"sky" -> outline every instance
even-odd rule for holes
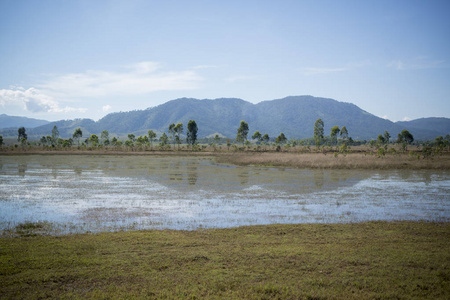
[[[379,0],[303,1],[242,1],[166,1],[138,0],[118,1],[0,0],[0,113],[55,121],[64,119],[87,118],[97,120],[112,112],[147,109],[181,97],[208,99],[234,97],[254,103],[297,95],[311,95],[352,103],[373,114],[394,121],[410,120],[425,117],[450,117],[450,1]]]

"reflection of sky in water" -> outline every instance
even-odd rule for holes
[[[162,228],[193,229],[201,227],[225,227],[257,224],[319,222],[352,222],[372,220],[450,220],[450,171],[423,171],[303,170],[219,165],[209,158],[140,156],[52,156],[0,156],[0,228],[6,228],[25,221],[47,221],[60,224],[71,224],[90,231],[127,228]]]

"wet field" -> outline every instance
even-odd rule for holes
[[[450,171],[429,170],[317,170],[239,166],[216,163],[212,157],[56,155],[29,155],[25,156],[0,156],[0,230],[7,230],[26,222],[42,222],[48,224],[48,233],[59,234],[92,231],[151,229],[192,229],[278,223],[319,223],[356,222],[374,220],[415,220],[446,221],[450,220]]]

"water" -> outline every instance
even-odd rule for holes
[[[450,221],[450,171],[372,170],[302,170],[296,169],[235,166],[215,163],[214,159],[206,157],[134,156],[49,155],[45,156],[30,155],[26,156],[0,156],[0,230],[10,229],[23,222],[49,222],[58,233],[163,228],[192,230],[202,228],[281,223],[354,222],[373,220],[417,220]]]

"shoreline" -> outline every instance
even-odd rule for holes
[[[218,163],[225,163],[237,165],[249,165],[273,167],[283,167],[303,169],[368,169],[385,170],[394,169],[431,170],[450,170],[450,153],[446,152],[435,156],[424,158],[417,153],[404,153],[390,154],[380,157],[371,152],[352,152],[343,154],[336,152],[327,153],[307,152],[273,152],[269,151],[265,152],[249,151],[228,152],[218,151],[191,151],[187,150],[175,151],[162,151],[158,150],[136,151],[100,150],[28,150],[24,151],[0,151],[0,156],[50,155],[67,155],[122,156],[171,156],[194,157],[214,157]]]

